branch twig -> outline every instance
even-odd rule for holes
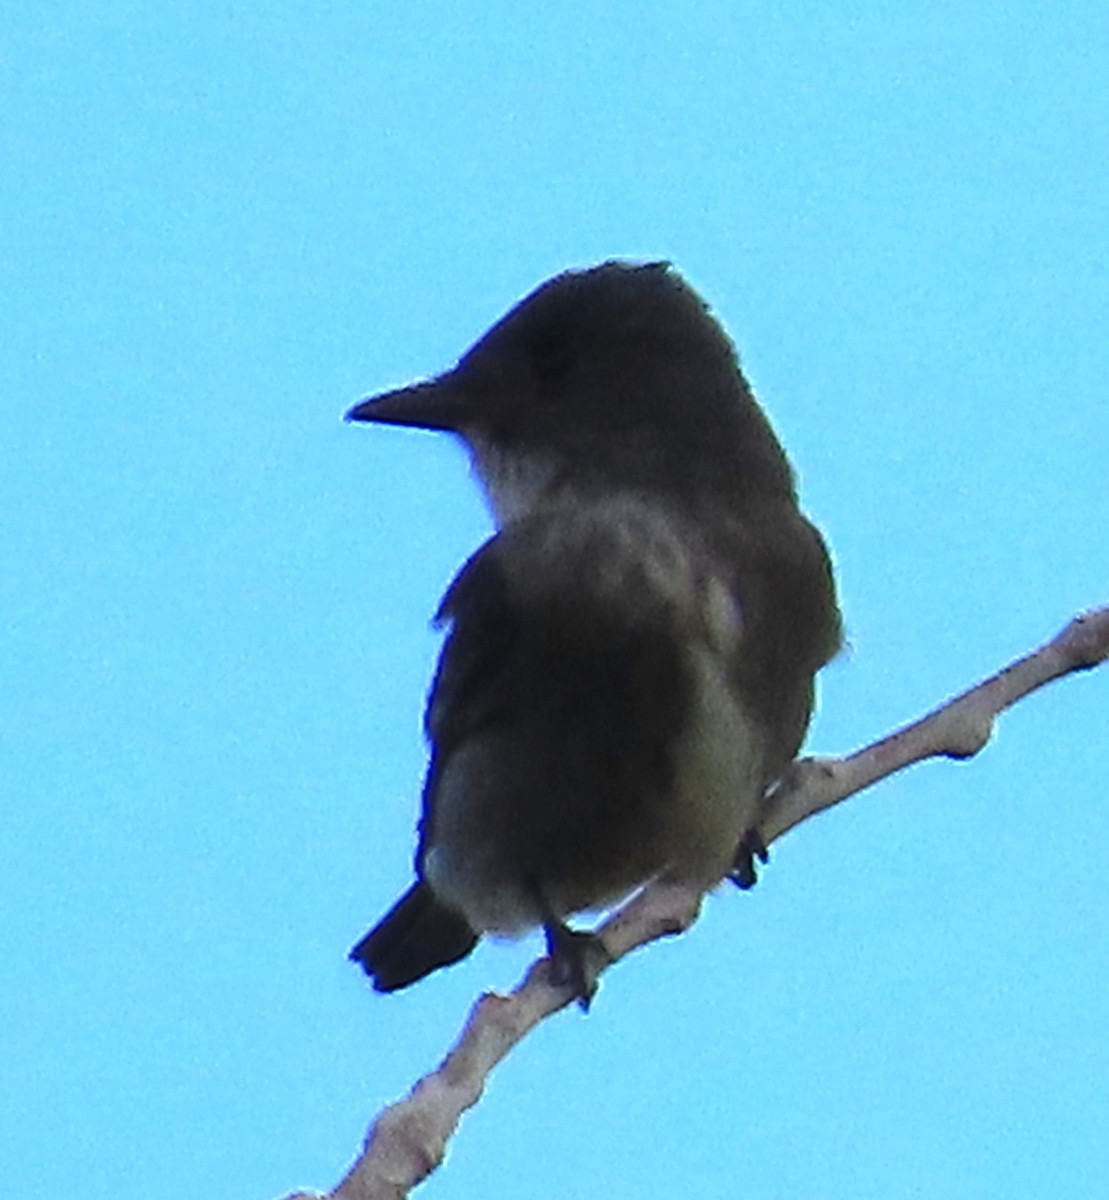
[[[761,830],[767,845],[806,820],[913,763],[937,756],[963,760],[975,756],[989,741],[997,715],[1046,683],[1071,673],[1092,668],[1109,659],[1109,606],[1075,617],[1057,637],[917,721],[844,758],[801,759],[772,795],[772,808]],[[464,1112],[478,1102],[490,1071],[534,1026],[572,1001],[573,995],[549,982],[546,958],[535,962],[515,990],[508,995],[486,994],[477,1001],[457,1042],[438,1068],[419,1081],[407,1097],[385,1109],[370,1128],[362,1155],[330,1196],[330,1200],[400,1200],[441,1164],[447,1143]],[[656,883],[644,888],[600,926],[599,932],[613,963],[644,944],[688,929],[698,917],[702,896],[676,886]],[[286,1200],[317,1200],[312,1193],[297,1193]]]

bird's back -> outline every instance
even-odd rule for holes
[[[422,871],[439,897],[463,911],[476,929],[509,931],[538,923],[545,907],[558,916],[608,903],[649,878],[667,870],[711,886],[727,871],[744,828],[755,819],[765,771],[752,724],[736,685],[744,624],[736,596],[691,524],[646,499],[625,495],[594,500],[578,497],[515,522],[485,544],[464,567],[442,603],[441,617],[451,625],[429,704],[428,729],[433,746],[421,835]]]

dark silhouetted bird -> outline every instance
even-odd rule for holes
[[[726,877],[749,887],[767,788],[798,753],[812,710],[814,675],[838,650],[842,632],[829,559],[821,537],[800,511],[786,455],[741,374],[733,347],[703,301],[668,264],[609,262],[588,270],[565,272],[540,286],[490,329],[452,369],[430,380],[364,401],[349,411],[353,420],[449,431],[466,443],[498,528],[463,566],[441,602],[436,619],[448,630],[426,710],[430,757],[423,793],[414,884],[351,952],[381,991],[393,991],[469,954],[481,933],[511,934],[544,926],[556,976],[587,1003],[593,984],[584,935],[567,928],[568,915],[609,905],[658,876],[709,889]]]

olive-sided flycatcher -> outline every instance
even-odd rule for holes
[[[797,754],[813,709],[814,674],[838,651],[841,629],[830,562],[821,536],[801,513],[788,459],[740,371],[733,345],[694,290],[667,264],[614,262],[558,275],[529,294],[442,375],[359,403],[349,419],[451,432],[464,442],[495,519],[496,533],[462,566],[439,606],[437,620],[447,631],[425,714],[430,760],[424,785],[413,885],[351,952],[381,992],[399,989],[469,954],[480,936],[545,928],[554,976],[587,1002],[594,982],[584,964],[584,936],[565,925],[569,915],[606,906],[660,876],[708,890],[726,877],[750,885],[767,789]]]

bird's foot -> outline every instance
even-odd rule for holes
[[[742,890],[749,890],[757,883],[756,859],[763,864],[768,862],[769,854],[760,830],[756,827],[752,827],[745,832],[738,845],[732,867],[728,876],[735,885]]]
[[[571,930],[563,921],[549,919],[544,926],[549,963],[549,979],[554,986],[569,988],[583,1012],[588,1012],[592,999],[596,992],[599,974],[613,962],[600,937],[592,932]]]

